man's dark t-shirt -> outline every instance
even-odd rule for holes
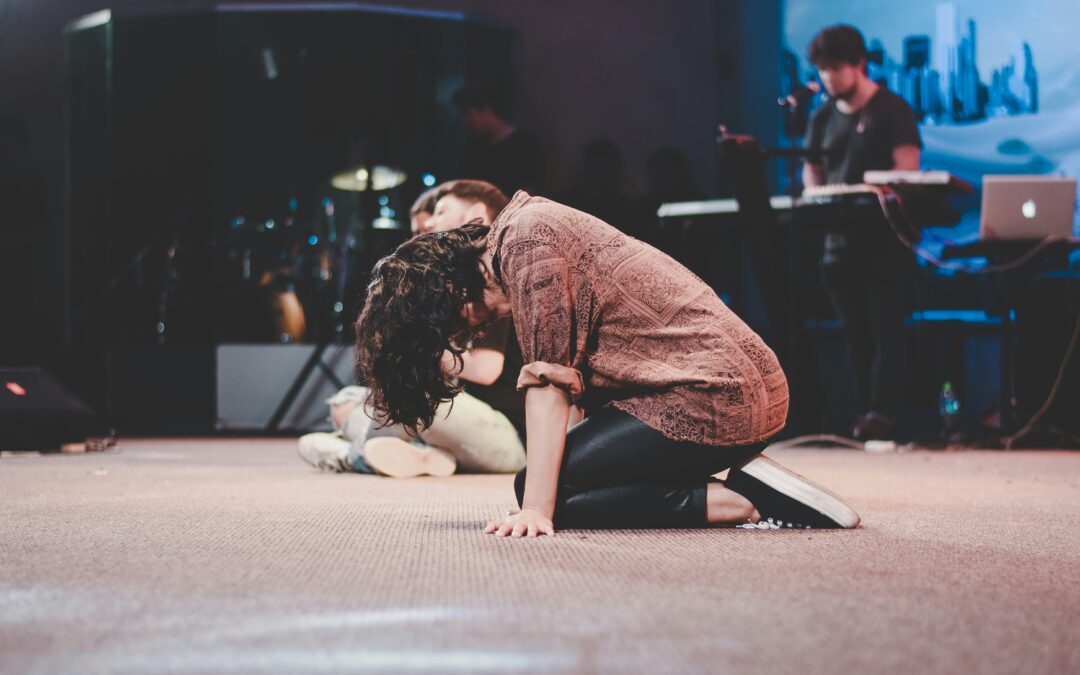
[[[914,112],[902,98],[881,86],[863,108],[851,114],[842,113],[836,106],[836,99],[830,99],[812,115],[807,136],[806,148],[822,150],[826,184],[855,184],[862,183],[864,172],[871,170],[890,170],[894,168],[893,150],[898,146],[909,145],[921,147],[921,140]],[[828,232],[825,239],[825,260],[829,261],[855,251],[870,250],[900,254],[900,249],[895,236],[884,222],[876,222],[859,231]]]
[[[485,330],[484,337],[474,344],[473,348],[484,348],[499,351],[504,354],[504,364],[501,374],[493,384],[487,386],[464,381],[465,389],[468,393],[485,402],[506,416],[523,436],[525,425],[525,408],[524,395],[516,390],[517,379],[523,365],[523,361],[512,319],[506,318],[500,320]]]
[[[852,114],[846,114],[837,109],[836,99],[830,99],[812,115],[810,122],[806,144],[807,149],[819,149],[823,151],[826,183],[863,183],[863,174],[869,170],[889,170],[893,168],[893,149],[899,146],[910,145],[921,147],[921,140],[914,112],[902,98],[881,86],[863,108]]]
[[[487,181],[499,187],[509,198],[517,191],[523,189],[533,194],[541,189],[545,170],[544,156],[539,143],[530,132],[516,128],[509,136],[495,143],[474,137],[467,141],[462,151],[460,178]]]

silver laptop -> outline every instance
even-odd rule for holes
[[[1041,239],[1049,236],[1072,237],[1077,185],[1076,178],[1023,175],[985,175],[983,181],[980,226],[980,239]]]

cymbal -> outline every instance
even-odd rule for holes
[[[335,189],[354,192],[362,192],[368,190],[369,180],[369,171],[367,166],[358,166],[333,176],[331,184]],[[382,191],[391,189],[400,185],[407,179],[405,172],[393,167],[382,165],[375,165],[371,170],[372,175],[370,183],[374,191]]]

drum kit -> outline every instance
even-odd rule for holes
[[[213,333],[217,342],[331,342],[345,339],[357,297],[352,297],[382,249],[401,241],[408,230],[406,210],[396,203],[392,190],[404,184],[406,174],[390,166],[355,167],[332,177],[332,189],[320,198],[306,201],[290,197],[278,217],[232,216],[220,238],[215,243]],[[167,257],[157,325],[158,343],[186,339],[191,314],[185,310],[184,286],[188,273],[176,273],[174,242]],[[375,214],[363,207],[364,200],[375,205]]]

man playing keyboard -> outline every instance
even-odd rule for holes
[[[860,228],[827,233],[821,267],[823,279],[843,328],[849,357],[854,372],[858,415],[851,434],[858,440],[889,438],[899,403],[904,320],[914,265],[912,253],[898,240],[886,223],[879,220]],[[806,187],[833,184],[860,184],[867,170],[918,171],[921,142],[914,112],[903,99],[869,79],[866,71],[867,51],[862,34],[852,26],[836,25],[820,31],[809,46],[808,57],[817,69],[828,99],[811,117],[806,144],[809,149],[820,150],[821,163],[804,165],[803,180]]]

